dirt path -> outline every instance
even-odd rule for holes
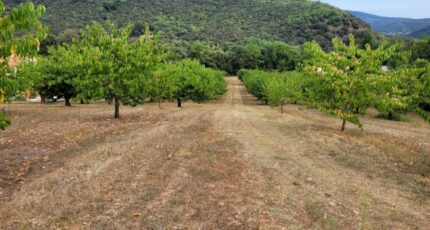
[[[353,134],[344,136],[331,128],[313,127],[311,114],[316,111],[308,111],[307,117],[296,107],[289,107],[287,115],[283,116],[275,110],[260,106],[247,106],[242,103],[234,109],[227,105],[216,113],[216,123],[221,125],[217,128],[236,137],[243,146],[243,157],[252,165],[253,175],[260,175],[261,180],[259,184],[267,186],[266,197],[270,203],[269,215],[274,219],[272,223],[268,222],[266,226],[276,227],[276,223],[289,226],[294,225],[300,228],[308,228],[315,225],[324,228],[349,228],[360,226],[367,228],[410,228],[429,225],[430,215],[428,188],[424,188],[424,200],[417,199],[416,186],[407,183],[403,185],[397,181],[399,174],[406,179],[415,180],[401,173],[397,167],[392,165],[378,154],[384,154],[363,141],[365,134],[357,136]],[[428,129],[417,129],[410,141],[417,146],[429,146]],[[241,95],[240,101],[250,97],[236,79],[230,79],[231,95]],[[375,140],[375,143],[384,144],[385,139]],[[252,98],[244,104],[256,104]],[[395,136],[406,134],[396,131]],[[376,130],[381,133],[380,123]],[[388,175],[392,172],[396,172],[394,177]],[[427,147],[426,156],[430,153]],[[322,119],[319,113],[317,119]]]
[[[15,125],[0,135],[0,165],[8,167],[7,177],[0,177],[0,229],[28,228],[41,229],[51,228],[80,229],[337,229],[363,228],[368,229],[425,229],[430,225],[429,178],[430,153],[429,128],[418,120],[405,124],[388,122],[365,118],[368,127],[363,134],[350,126],[345,134],[337,132],[338,121],[311,110],[302,110],[297,106],[287,106],[287,114],[282,115],[276,110],[262,105],[250,96],[237,78],[227,78],[229,89],[225,96],[216,103],[198,105],[185,103],[185,109],[178,109],[172,104],[166,103],[161,110],[152,105],[135,108],[122,108],[123,117],[120,121],[110,120],[111,108],[105,106],[75,107],[65,112],[63,107],[16,106],[11,108]],[[16,180],[9,179],[28,161],[32,162],[32,170],[28,169]],[[27,135],[40,136],[34,143],[23,141]],[[26,161],[12,156],[21,153],[24,148]],[[55,130],[61,123],[63,130]]]

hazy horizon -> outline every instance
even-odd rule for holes
[[[361,11],[366,13],[373,14],[381,16],[393,17],[416,18],[414,19],[426,18],[430,18],[430,0],[408,0],[410,1],[398,0],[385,1],[379,0],[363,0],[359,1],[355,0],[322,0],[322,2],[325,2],[340,8],[344,10]]]

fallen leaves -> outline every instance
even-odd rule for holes
[[[140,212],[134,212],[134,214],[133,212],[131,216],[136,218],[142,216],[142,213]]]

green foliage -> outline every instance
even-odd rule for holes
[[[77,92],[74,85],[77,78],[82,76],[85,74],[84,69],[80,63],[83,63],[82,56],[77,54],[78,52],[74,46],[66,45],[68,46],[51,47],[48,52],[49,55],[45,57],[39,57],[35,63],[31,62],[24,63],[19,66],[17,74],[19,76],[23,76],[28,79],[32,79],[32,88],[36,90],[42,97],[51,99],[55,97],[59,98],[64,97],[66,106],[70,106],[70,99],[76,96]]]
[[[420,69],[411,67],[401,67],[403,68],[394,69],[385,75],[378,78],[372,79],[372,85],[369,86],[372,92],[375,102],[373,106],[380,112],[380,116],[389,119],[396,120],[397,115],[412,110],[416,106],[419,95],[422,90],[421,85],[417,78],[421,71]]]
[[[423,67],[421,67],[421,73],[419,74],[419,78],[418,78],[420,83],[421,89],[419,92],[419,96],[417,100],[417,103],[420,108],[425,110],[430,111],[430,63],[428,62],[423,62],[427,64]],[[417,67],[420,68],[420,66]]]
[[[156,73],[153,79],[155,88],[154,93],[154,97],[157,98],[176,99],[178,102],[178,106],[181,107],[181,101],[190,99],[197,102],[201,102],[205,100],[210,100],[215,99],[221,95],[226,91],[226,84],[224,80],[225,72],[214,70],[206,67],[197,61],[187,59],[176,62],[169,62],[162,65]]]
[[[270,72],[259,70],[247,70],[243,69],[239,71],[239,78],[242,79],[248,91],[259,99],[273,106],[281,106],[281,112],[283,112],[283,106],[288,103],[297,103],[303,99],[303,95],[306,79],[302,73],[298,72]]]
[[[276,41],[271,41],[253,38],[249,38],[242,44],[236,44],[228,43],[221,46],[208,42],[202,42],[198,41],[193,43],[183,41],[179,42],[170,43],[168,49],[174,54],[174,58],[179,59],[189,58],[198,60],[207,67],[223,70],[232,75],[236,74],[238,70],[243,68],[248,69],[259,69],[285,71],[294,70],[301,60],[300,47],[290,45],[284,42]]]
[[[267,95],[265,90],[265,86],[270,79],[274,77],[275,74],[261,70],[247,70],[243,69],[238,72],[239,77],[243,82],[249,93],[250,93],[256,97],[260,100],[264,100],[268,104],[268,100]]]
[[[354,36],[350,35],[349,43],[345,43],[337,38],[333,39],[332,50],[328,52],[324,51],[318,43],[314,42],[306,43],[303,48],[303,62],[302,69],[305,73],[289,72],[270,72],[259,70],[247,70],[243,69],[238,72],[239,77],[244,83],[248,91],[259,99],[264,100],[274,106],[281,106],[281,112],[284,104],[295,102],[305,103],[310,107],[319,109],[328,114],[336,116],[343,120],[342,130],[344,130],[345,122],[350,122],[362,128],[359,116],[365,114],[370,107],[376,108],[380,112],[380,116],[391,119],[402,117],[400,114],[413,110],[420,105],[428,105],[430,92],[429,87],[430,83],[429,76],[430,65],[425,61],[419,61],[413,65],[409,65],[410,53],[403,51],[399,45],[389,45],[385,42],[373,49],[369,43],[362,48],[362,44],[356,44]],[[389,64],[387,68],[381,68]]]
[[[425,27],[430,24],[430,19],[414,19],[410,18],[390,17],[386,17],[373,15],[361,12],[353,11],[348,11],[353,15],[361,19],[367,23],[376,31],[389,36],[397,35],[400,36],[410,36],[418,38],[422,36],[422,34],[426,32]],[[419,32],[423,29],[422,33],[421,33]],[[427,26],[427,31],[429,29]]]
[[[70,98],[77,96],[80,100],[95,100],[100,99],[115,100],[115,117],[119,118],[119,107],[121,103],[133,106],[144,102],[149,98],[161,100],[164,98],[169,99],[177,99],[179,103],[183,100],[191,99],[198,102],[214,99],[225,92],[227,86],[224,80],[225,72],[209,69],[197,61],[187,60],[163,63],[168,55],[160,44],[158,36],[153,37],[147,27],[145,35],[137,39],[130,39],[132,26],[128,25],[119,29],[110,23],[107,28],[95,22],[82,32],[81,40],[74,39],[73,44],[66,44],[51,47],[48,52],[48,56],[39,58],[36,63],[25,63],[19,67],[18,76],[33,76],[31,85],[42,95],[46,97],[65,97],[66,105],[70,105]]]
[[[27,57],[32,57],[36,55],[40,45],[40,41],[46,36],[47,29],[43,27],[39,20],[46,9],[42,6],[35,7],[32,3],[27,3],[19,5],[8,12],[5,11],[5,6],[1,0],[0,3],[0,97],[14,96],[22,86],[20,81],[16,78],[14,69],[9,64],[9,58],[16,56],[20,56],[21,60]],[[0,114],[0,128],[4,129],[11,122],[5,118],[4,112]]]
[[[119,25],[124,25],[129,22],[137,25],[140,21],[146,22],[154,31],[160,31],[162,37],[167,41],[181,40],[192,41],[210,41],[220,45],[227,42],[240,43],[249,37],[254,37],[269,40],[289,41],[293,44],[300,44],[314,39],[321,43],[323,47],[329,46],[331,38],[335,36],[343,37],[354,31],[360,31],[368,26],[351,15],[329,5],[313,1],[293,0],[273,0],[269,1],[257,0],[213,0],[209,1],[193,0],[182,1],[160,0],[93,0],[89,1],[51,0],[38,0],[47,6],[48,10],[43,19],[44,23],[48,24],[55,35],[58,35],[68,28],[75,29],[82,29],[90,21],[104,22],[109,19]],[[5,0],[9,4],[15,4],[22,1],[12,0]]]
[[[418,108],[416,108],[415,112],[420,116],[427,122],[430,123],[430,113],[427,112],[422,109]]]
[[[427,26],[411,33],[407,36],[411,37],[416,38],[421,38],[430,36],[430,27],[428,24]]]
[[[1,43],[0,50],[0,57],[9,58],[12,54],[16,54],[20,56],[36,56],[41,40],[46,36],[47,29],[43,27],[39,20],[45,11],[44,6],[39,6],[35,7],[32,3],[28,3],[22,4],[11,10],[11,12],[6,13],[4,3],[0,2],[0,26],[1,31],[0,38]],[[3,62],[2,66],[4,66]]]
[[[0,110],[0,129],[3,130],[11,124],[10,120],[7,118],[5,113],[3,113],[5,112]]]
[[[289,71],[294,70],[301,60],[301,57],[299,47],[293,46],[283,42],[277,41],[270,41],[252,38],[246,40],[243,46],[239,45],[235,45],[228,48],[229,55],[231,60],[232,70],[233,72],[237,72],[238,70],[243,68],[248,69],[261,69],[268,70]]]
[[[396,45],[400,46],[401,50],[411,53],[410,57],[409,64],[416,64],[415,61],[420,60],[425,60],[430,61],[430,37],[425,37],[422,39],[417,39],[413,40],[409,39],[405,39],[397,37],[391,37],[387,39],[390,45]]]
[[[412,52],[412,60],[414,61],[417,59],[425,59],[430,61],[430,37],[426,37],[420,40],[414,41],[413,41],[409,48]]]
[[[288,103],[296,103],[301,100],[303,95],[304,77],[302,73],[294,72],[285,72],[283,73],[274,73],[279,76],[272,77],[271,80],[267,81],[264,87],[265,94],[267,95],[267,99],[269,103],[273,106],[281,106],[281,112],[283,112],[282,106]]]
[[[144,102],[149,93],[148,81],[164,58],[164,53],[162,48],[159,44],[157,37],[152,38],[147,28],[146,35],[130,43],[130,35],[132,26],[128,25],[119,29],[110,23],[108,29],[104,28],[101,24],[95,22],[90,26],[88,26],[82,35],[82,39],[78,44],[75,55],[84,57],[80,67],[85,70],[85,74],[82,75],[74,82],[80,97],[87,99],[115,99],[115,117],[119,117],[119,107],[120,103],[131,105],[135,105]]]
[[[105,0],[107,1],[103,2],[103,6],[104,8],[107,12],[114,11],[118,9],[122,1],[120,0]]]
[[[333,39],[333,50],[327,53],[322,50],[318,44],[314,42],[305,44],[304,48],[305,54],[308,59],[305,63],[305,70],[314,77],[315,85],[308,90],[308,101],[311,106],[317,108],[326,113],[337,116],[344,121],[348,121],[362,128],[358,115],[365,114],[369,107],[373,106],[383,112],[390,112],[395,110],[408,108],[410,106],[412,89],[406,87],[408,83],[405,79],[411,79],[408,71],[402,70],[390,71],[384,72],[381,68],[389,59],[395,56],[408,54],[398,52],[399,47],[396,46],[388,47],[384,44],[375,49],[371,49],[369,44],[365,49],[361,49],[356,45],[354,37],[350,36],[349,45],[345,44],[338,39]]]

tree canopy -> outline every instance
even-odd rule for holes
[[[5,97],[6,101],[8,96],[15,94],[19,90],[20,85],[15,75],[15,71],[11,65],[11,58],[17,58],[24,59],[27,57],[34,57],[37,53],[42,39],[46,37],[47,30],[39,20],[45,11],[44,6],[35,6],[31,3],[22,4],[14,8],[10,11],[6,12],[5,6],[1,0],[0,3],[0,97]],[[10,124],[10,123],[3,111],[0,111],[0,129],[3,129]]]
[[[385,107],[385,111],[395,106],[402,107],[407,107],[407,98],[409,91],[405,93],[401,91],[399,76],[394,71],[384,71],[381,67],[385,65],[390,58],[397,55],[401,55],[397,46],[388,47],[383,43],[374,50],[368,44],[365,49],[361,49],[356,45],[354,37],[350,35],[349,44],[346,44],[338,39],[333,39],[333,50],[329,52],[324,52],[318,44],[314,42],[305,44],[304,49],[305,55],[308,59],[305,63],[305,70],[317,79],[318,83],[313,89],[309,91],[310,103],[313,107],[318,108],[324,112],[337,116],[343,121],[342,130],[344,130],[346,121],[350,122],[362,128],[358,115],[366,113],[368,108],[372,106],[379,108]]]
[[[381,116],[392,119],[398,114],[422,108],[429,103],[428,74],[428,62],[419,60],[414,64],[409,63],[411,53],[402,49],[400,45],[390,45],[384,42],[374,48],[369,44],[364,46],[357,44],[354,36],[350,35],[348,42],[344,42],[337,38],[333,39],[331,51],[324,51],[317,42],[306,43],[303,47],[302,63],[296,68],[298,72],[282,72],[258,70],[239,70],[239,76],[243,81],[248,91],[259,99],[265,101],[273,106],[281,106],[282,113],[284,104],[300,102],[312,108],[316,108],[328,114],[339,117],[342,121],[342,130],[344,130],[347,121],[361,127],[360,115],[364,115],[370,107],[378,110]],[[420,115],[424,116],[425,112],[420,111]]]
[[[88,26],[82,35],[82,40],[77,43],[78,46],[76,56],[81,55],[83,64],[86,72],[77,79],[75,84],[78,92],[82,98],[89,99],[106,99],[115,101],[115,118],[119,118],[119,107],[121,103],[131,105],[135,105],[139,103],[143,103],[147,97],[149,92],[149,79],[157,68],[164,58],[164,53],[162,48],[159,44],[157,37],[152,38],[148,29],[145,35],[131,42],[130,37],[132,26],[130,25],[120,28],[115,27],[113,23],[110,23],[107,29],[95,21],[92,25]]]
[[[224,80],[225,72],[214,70],[206,67],[197,61],[187,59],[180,61],[167,63],[161,66],[155,77],[158,84],[154,85],[157,87],[157,98],[176,99],[179,107],[182,107],[182,101],[190,99],[197,102],[201,102],[205,100],[210,100],[215,99],[226,91],[226,84]]]

